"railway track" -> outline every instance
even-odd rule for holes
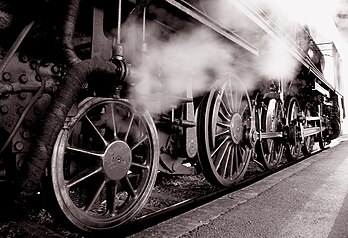
[[[123,226],[117,232],[118,236],[123,237],[131,236],[155,225],[215,200],[227,194],[237,191],[261,180],[270,175],[289,167],[321,151],[317,149],[309,156],[301,156],[297,161],[288,161],[284,158],[279,166],[274,171],[264,171],[254,160],[250,165],[244,179],[234,187],[221,189],[215,188],[206,181],[203,175],[185,176],[171,176],[159,174],[156,185],[146,206],[133,219]],[[66,237],[68,238],[73,237],[77,238],[84,237],[93,237],[93,235],[80,232],[63,225],[58,221],[53,219],[49,212],[41,205],[33,209],[25,219],[20,221],[10,220],[0,222],[0,237]],[[112,233],[107,235],[115,234],[115,230]]]

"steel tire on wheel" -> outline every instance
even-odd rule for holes
[[[322,133],[322,135],[320,132],[318,135],[318,140],[319,148],[322,150],[324,150],[328,148],[330,143],[332,142],[326,138],[325,138],[325,133],[328,133],[327,130],[324,130]],[[323,133],[324,135],[324,136],[322,136]]]
[[[283,156],[284,146],[281,138],[272,138],[270,139],[263,139],[262,141],[258,140],[256,146],[257,160],[268,170],[272,170],[276,168],[279,164]],[[278,132],[282,129],[280,126],[281,120],[280,116],[281,110],[280,103],[275,99],[270,99],[265,101],[266,108],[261,108],[261,125],[259,129],[263,132],[267,133],[268,132]]]
[[[311,135],[304,138],[304,143],[302,149],[303,154],[306,155],[310,155],[312,152],[314,147],[315,141],[315,135]],[[315,122],[308,122],[306,121],[304,125],[304,128],[315,127]],[[306,113],[304,113],[306,117],[310,117],[311,116],[311,112],[310,108],[306,107],[305,112]]]
[[[251,150],[247,144],[247,136],[250,130],[251,106],[248,95],[244,89],[241,93],[241,82],[228,80],[219,90],[214,89],[204,98],[198,110],[197,121],[197,127],[199,160],[203,173],[208,181],[215,186],[224,187],[229,187],[240,181],[243,177],[247,169],[250,160]]]
[[[294,130],[290,132],[291,136],[289,136],[295,138],[294,141],[286,143],[286,157],[290,160],[297,160],[300,156],[302,148],[302,144],[300,140],[298,138],[298,133],[300,133],[299,129],[297,125],[293,125],[297,123],[296,118],[297,120],[298,113],[300,113],[300,106],[298,101],[295,97],[291,97],[289,101],[286,103],[287,113],[287,121],[290,128],[291,126]]]
[[[79,109],[78,114],[66,122],[56,141],[52,158],[51,171],[53,190],[59,206],[64,215],[75,226],[86,231],[99,231],[118,227],[136,214],[145,204],[153,188],[156,178],[158,168],[159,148],[156,128],[149,113],[144,111],[137,111],[134,105],[124,100],[120,100],[100,98],[91,98],[83,102]]]

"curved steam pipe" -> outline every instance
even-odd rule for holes
[[[100,83],[94,81],[98,79],[98,75],[102,75],[102,78],[111,80],[103,80],[103,84],[110,83],[114,86],[121,85],[128,75],[129,71],[125,61],[115,58],[111,61],[102,59],[88,59],[82,61],[76,54],[72,42],[75,29],[75,26],[80,4],[80,0],[70,0],[68,12],[64,22],[64,29],[62,43],[62,47],[69,65],[72,66],[65,76],[64,82],[60,85],[56,95],[53,99],[47,111],[46,117],[43,122],[43,126],[32,146],[33,149],[30,151],[21,168],[22,172],[19,178],[20,182],[19,184],[18,195],[14,201],[15,207],[22,211],[31,203],[30,199],[35,192],[40,188],[40,182],[51,156],[55,142],[67,116],[70,109],[74,103],[80,91],[88,79],[92,81],[88,83],[99,85]],[[108,84],[105,88],[110,88]]]
[[[69,65],[73,65],[82,61],[81,60],[76,54],[72,42],[73,38],[78,14],[80,6],[80,1],[82,0],[70,0],[66,17],[64,21],[63,32],[62,44],[62,48],[66,57],[67,61]]]
[[[126,73],[120,64],[100,59],[88,59],[74,65],[68,72],[65,77],[65,81],[60,86],[55,97],[49,107],[40,132],[33,145],[34,149],[29,152],[29,155],[22,165],[22,171],[20,181],[19,193],[18,196],[14,202],[20,208],[26,207],[26,203],[30,203],[30,198],[40,187],[40,182],[51,156],[55,142],[59,133],[63,126],[65,120],[69,111],[76,99],[80,90],[89,78],[96,80],[98,74],[112,78],[116,85],[120,85],[125,77],[123,73]],[[88,77],[92,75],[93,73],[93,77]]]

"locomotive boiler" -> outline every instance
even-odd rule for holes
[[[242,179],[252,159],[266,170],[275,170],[283,157],[294,161],[302,154],[309,155],[317,142],[322,150],[334,139],[340,136],[344,112],[340,68],[341,60],[334,43],[316,43],[307,26],[282,19],[264,1],[218,0],[118,0],[108,1],[64,0],[11,1],[1,0],[0,5],[0,70],[1,75],[0,84],[0,180],[18,183],[17,201],[23,202],[40,189],[49,194],[61,216],[80,229],[93,232],[119,228],[144,207],[154,186],[158,172],[173,174],[187,174],[202,173],[211,184],[220,187],[232,187]],[[323,52],[330,57],[333,67],[331,80],[324,75],[325,59]]]

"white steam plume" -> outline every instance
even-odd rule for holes
[[[280,77],[290,79],[296,77],[299,62],[287,51],[282,42],[267,35],[263,30],[232,5],[231,0],[215,0],[213,1],[200,1],[201,5],[196,7],[218,22],[240,35],[260,49],[260,56],[253,59],[250,54],[244,54],[205,28],[197,28],[164,9],[153,6],[149,6],[149,12],[154,15],[157,22],[147,22],[147,35],[146,40],[147,46],[146,61],[142,61],[139,48],[132,52],[132,46],[140,44],[134,41],[134,33],[124,39],[129,55],[126,57],[139,66],[139,61],[144,63],[138,69],[142,69],[143,79],[135,88],[136,96],[140,94],[149,94],[164,93],[166,97],[161,99],[167,104],[175,104],[175,101],[170,101],[168,95],[185,96],[187,82],[191,83],[195,94],[208,91],[213,86],[215,80],[223,79],[229,72],[242,78],[248,89],[255,88],[259,79],[279,79]],[[325,28],[329,35],[334,34],[328,30],[332,20],[331,15],[332,5],[326,5],[325,1],[311,0],[254,0],[253,3],[263,7],[266,13],[280,26],[290,39],[296,40],[296,30],[299,25],[311,25],[312,33],[319,36],[321,32],[318,28]],[[158,22],[166,23],[168,32],[160,30]],[[136,32],[141,32],[141,26],[134,26]],[[179,30],[175,33],[167,33],[174,29]],[[240,65],[249,65],[241,70]]]
[[[174,105],[180,102],[179,97],[186,97],[186,91],[188,83],[192,88],[194,96],[207,92],[215,85],[216,81],[230,77],[232,72],[236,74],[236,72],[232,65],[236,58],[235,53],[229,45],[215,34],[205,28],[199,27],[186,27],[185,30],[177,32],[167,39],[162,41],[158,40],[156,36],[160,34],[157,23],[147,25],[147,46],[146,59],[138,70],[137,75],[141,74],[142,79],[134,88],[134,97],[139,97],[143,100],[142,96],[149,95],[161,97],[162,104],[167,105]],[[130,43],[135,36],[130,33],[128,42],[125,48],[129,49]],[[133,57],[141,57],[134,49]],[[154,105],[147,105],[150,107]]]

